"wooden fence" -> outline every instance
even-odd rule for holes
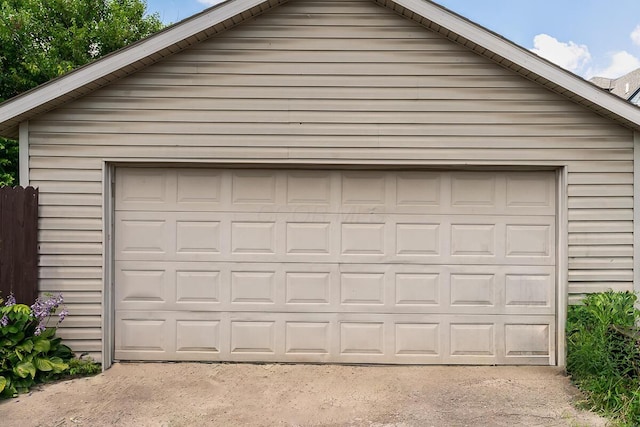
[[[32,305],[37,295],[38,267],[38,190],[31,187],[0,187],[0,298],[5,299],[12,292],[18,303]]]

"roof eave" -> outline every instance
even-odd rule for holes
[[[198,42],[237,25],[287,1],[288,0],[230,0],[208,9],[147,38],[128,46],[102,58],[8,100],[0,105],[0,136],[16,139],[20,122],[27,120],[34,116],[51,110],[72,99],[76,99],[116,80],[146,67],[169,55],[176,53]]]

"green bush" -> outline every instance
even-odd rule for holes
[[[97,373],[101,367],[89,359],[75,359],[72,351],[55,336],[57,327],[68,314],[65,308],[56,315],[58,319],[55,326],[49,326],[49,322],[63,302],[62,296],[38,298],[32,306],[16,303],[11,294],[0,308],[0,398],[14,397],[21,393],[26,392],[35,384],[65,376],[91,375]]]
[[[636,295],[629,292],[609,292],[590,294],[583,300],[583,304],[569,307],[567,322],[567,370],[575,383],[586,395],[585,403],[593,410],[611,418],[621,426],[640,426],[640,350],[635,335],[640,313],[635,307]]]

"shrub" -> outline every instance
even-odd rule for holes
[[[621,425],[635,426],[640,425],[640,350],[635,336],[637,323],[640,318],[640,312],[635,307],[636,295],[629,292],[609,292],[590,294],[583,300],[583,304],[569,307],[567,322],[567,370],[575,383],[586,395],[585,403],[597,412],[612,418]]]
[[[38,298],[32,306],[17,304],[11,295],[0,309],[0,397],[13,397],[19,393],[26,392],[35,384],[52,378],[69,370],[68,361],[74,356],[69,348],[61,343],[61,339],[55,337],[56,327],[64,318],[68,314],[65,308],[58,314],[58,321],[54,327],[47,326],[50,319],[63,302],[62,296],[43,298]]]

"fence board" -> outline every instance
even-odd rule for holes
[[[32,187],[0,187],[0,297],[4,298],[12,292],[18,303],[32,304],[37,295],[38,263],[38,244],[37,240],[38,224],[38,190]]]

